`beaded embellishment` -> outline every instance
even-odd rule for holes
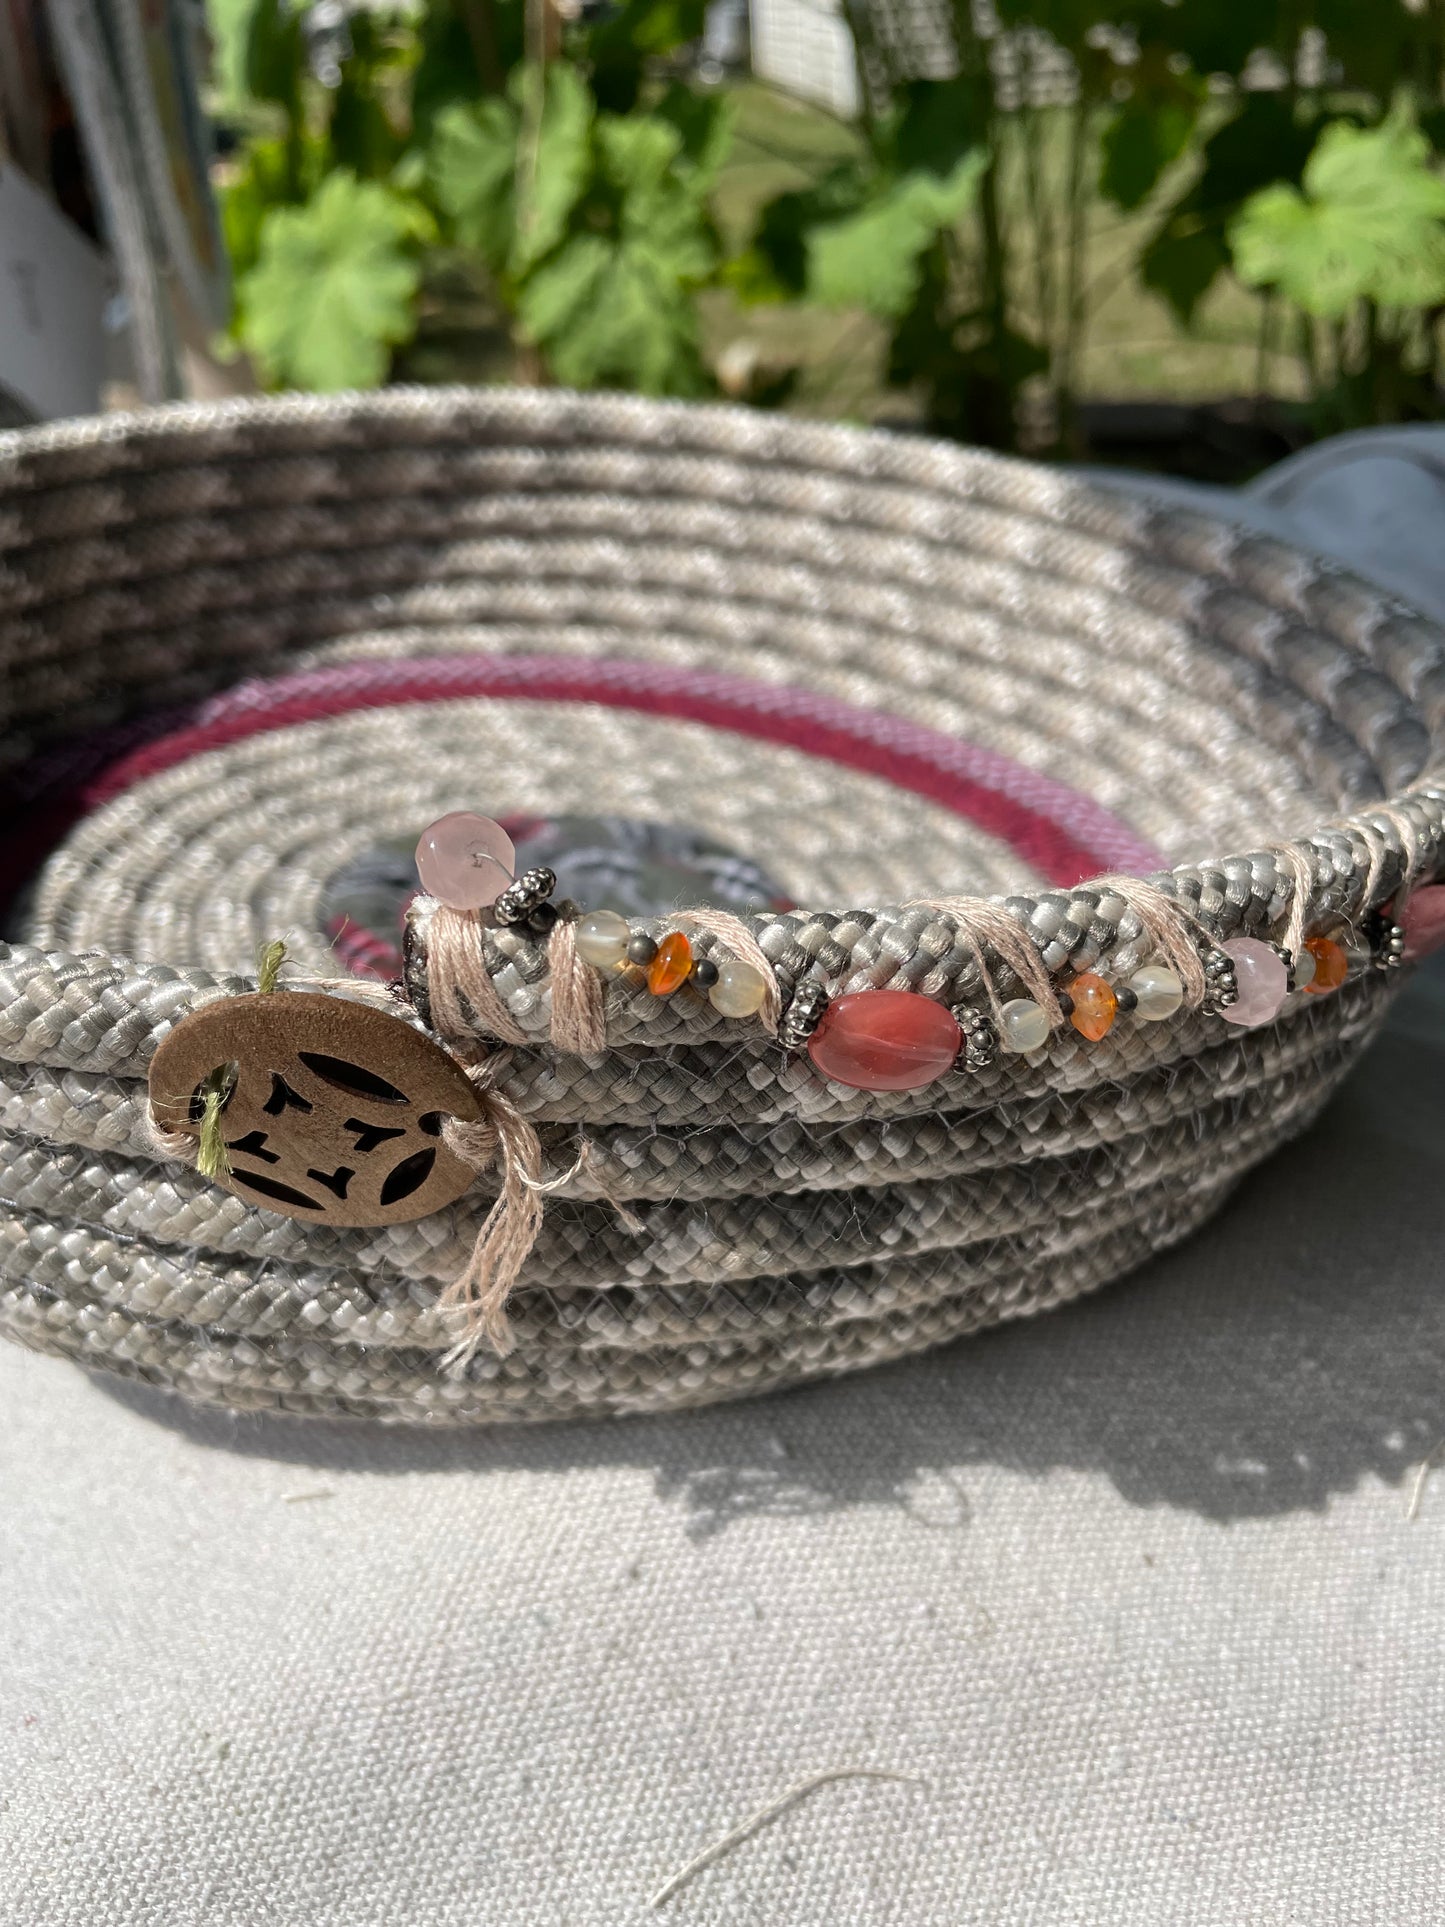
[[[920,1088],[955,1070],[985,1072],[1005,1053],[1027,1056],[1047,1048],[1058,1024],[1065,1024],[1088,1045],[1102,1043],[1121,1018],[1144,1024],[1166,1022],[1190,1005],[1241,1029],[1273,1023],[1294,993],[1315,997],[1335,993],[1352,975],[1352,955],[1340,933],[1304,935],[1295,953],[1263,937],[1241,936],[1216,947],[1170,906],[1181,931],[1187,930],[1187,953],[1180,959],[1178,931],[1171,952],[1179,965],[1155,957],[1116,983],[1097,970],[1077,971],[1064,983],[1001,999],[986,979],[986,1001],[949,1007],[922,992],[892,987],[832,995],[815,977],[798,980],[776,1027],[784,1050],[806,1055],[821,1076],[850,1088],[885,1091]],[[511,840],[492,820],[459,812],[429,827],[417,848],[417,867],[424,887],[450,910],[480,911],[485,920],[546,942],[561,923],[568,925],[572,959],[605,980],[631,972],[654,997],[670,998],[686,990],[704,997],[723,1018],[755,1018],[777,993],[761,958],[699,956],[687,932],[672,929],[654,938],[612,910],[583,911],[571,902],[554,903],[556,872],[543,866],[514,877],[505,864]],[[1407,931],[1381,912],[1365,931],[1366,966],[1394,967],[1408,952]],[[713,926],[732,924],[745,942],[746,929],[731,917],[706,913]],[[1157,920],[1158,893],[1140,883],[1141,899],[1147,891]],[[1415,893],[1411,907],[1433,894],[1429,886]],[[1110,885],[1127,895],[1128,879]]]

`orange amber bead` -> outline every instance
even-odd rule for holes
[[[1305,988],[1308,994],[1324,994],[1338,989],[1347,979],[1349,964],[1347,953],[1337,942],[1321,937],[1306,939],[1304,947],[1315,960],[1315,975]]]
[[[1117,996],[1109,984],[1095,973],[1082,973],[1067,986],[1067,993],[1074,1005],[1069,1019],[1075,1030],[1090,1041],[1099,1042],[1113,1026],[1118,1008]]]
[[[674,932],[661,939],[657,952],[647,971],[648,990],[655,995],[664,996],[672,994],[688,979],[692,966],[692,952],[689,940],[684,934]]]

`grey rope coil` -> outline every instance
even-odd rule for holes
[[[1380,1023],[1398,974],[1361,969],[1332,997],[1292,997],[1278,1023],[1245,1033],[1204,1011],[1116,1027],[1098,1044],[1062,1028],[1045,1049],[899,1093],[848,1091],[698,997],[650,997],[633,975],[607,986],[605,1051],[554,1049],[547,945],[516,928],[486,931],[483,962],[517,1037],[498,1064],[498,1091],[540,1134],[552,1195],[510,1306],[516,1350],[450,1369],[438,1295],[461,1266],[498,1186],[486,1172],[460,1202],[415,1223],[357,1231],[296,1222],[252,1207],[157,1152],[143,1080],[157,1045],[191,1009],[248,987],[258,942],[284,936],[296,985],[338,975],[327,932],[328,889],[344,866],[452,808],[705,822],[804,906],[748,919],[783,991],[911,988],[950,1005],[979,997],[979,953],[936,897],[1002,899],[1050,968],[1126,973],[1150,954],[1147,927],[1109,884],[1055,887],[999,835],[890,776],[673,714],[476,694],[321,715],[222,743],[141,777],[81,818],[50,852],[0,946],[0,1327],[21,1342],[227,1404],[447,1424],[694,1404],[885,1360],[1088,1292],[1197,1228],[1250,1166],[1310,1122]],[[744,414],[551,393],[391,391],[375,397],[232,404],[0,436],[0,771],[22,801],[76,739],[190,705],[239,681],[342,666],[484,658],[651,664],[798,690],[952,740],[1072,788],[1164,853],[1153,880],[1215,939],[1364,924],[1366,913],[1445,868],[1445,642],[1421,618],[1317,560],[1195,514],[1134,502],[1056,473],[925,442]],[[421,910],[407,984],[426,1015],[429,912]],[[696,932],[699,956],[726,955],[716,934]]]

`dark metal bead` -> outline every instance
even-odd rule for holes
[[[544,865],[523,872],[497,899],[493,906],[493,916],[496,923],[506,926],[526,925],[541,906],[551,898],[557,887],[557,873]]]
[[[718,981],[719,971],[717,965],[708,959],[699,958],[694,960],[690,973],[690,980],[701,989],[708,989]]]
[[[790,1004],[784,1014],[779,1027],[779,1039],[787,1050],[801,1050],[814,1033],[829,1002],[829,995],[823,985],[812,979],[805,979],[797,985]]]
[[[627,957],[630,963],[643,967],[650,965],[657,955],[658,946],[656,940],[645,933],[638,933],[631,938],[627,947]]]
[[[1399,968],[1405,961],[1406,931],[1387,912],[1374,911],[1363,922],[1363,933],[1370,947],[1372,962],[1375,968],[1386,970]]]
[[[997,1029],[991,1016],[982,1010],[961,1005],[953,1008],[952,1014],[963,1032],[963,1044],[959,1062],[962,1069],[969,1072],[979,1072],[992,1067],[999,1060],[1000,1044]]]
[[[529,934],[540,939],[548,937],[559,920],[560,912],[557,906],[550,902],[544,902],[536,907],[526,921],[526,927]]]
[[[1201,952],[1207,983],[1206,1008],[1217,1013],[1232,1006],[1238,999],[1238,985],[1233,961],[1222,949],[1212,946]]]
[[[1265,939],[1268,946],[1279,958],[1286,968],[1288,990],[1293,993],[1298,987],[1296,975],[1296,964],[1294,954],[1282,944]]]
[[[1114,987],[1118,1012],[1126,1013],[1131,1012],[1137,1008],[1138,1002],[1138,995],[1128,984],[1121,984]]]
[[[1071,996],[1066,991],[1061,991],[1056,994],[1056,999],[1061,1015],[1067,1018],[1072,1015],[1074,1008],[1074,1002]]]

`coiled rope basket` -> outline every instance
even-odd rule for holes
[[[1343,573],[1265,538],[1025,464],[924,441],[715,410],[550,392],[392,391],[373,397],[181,408],[0,436],[0,664],[12,899],[0,972],[0,1324],[18,1342],[231,1406],[451,1424],[693,1405],[887,1360],[1089,1292],[1199,1227],[1245,1170],[1309,1123],[1376,1029],[1397,983],[1398,930],[1445,869],[1445,651],[1434,627]],[[481,1093],[462,1194],[406,1223],[304,1222],[202,1176],[191,1137],[151,1109],[150,1062],[184,1022],[253,991],[260,946],[286,944],[278,1023],[307,987],[435,1037]],[[338,983],[336,881],[459,810],[524,823],[595,816],[703,835],[767,878],[773,895],[742,914],[632,916],[630,938],[689,937],[695,980],[661,995],[649,967],[600,971],[559,1034],[556,929],[414,901],[401,985]],[[844,1000],[883,989],[954,1011],[970,1047],[918,1087],[860,1088],[820,1069],[809,1032]],[[1238,939],[1345,960],[1338,988],[1300,987],[1252,1028],[1232,1020],[1210,970]],[[482,1331],[452,1289],[511,1190],[506,1302]],[[757,1014],[727,1015],[706,992],[717,968],[752,958],[767,982]],[[1054,994],[1088,978],[1119,992],[1116,1020],[1091,1037]],[[1126,985],[1153,961],[1184,981],[1179,1010],[1145,1022]],[[1010,1006],[1045,1010],[1045,1041],[1007,1049]]]

